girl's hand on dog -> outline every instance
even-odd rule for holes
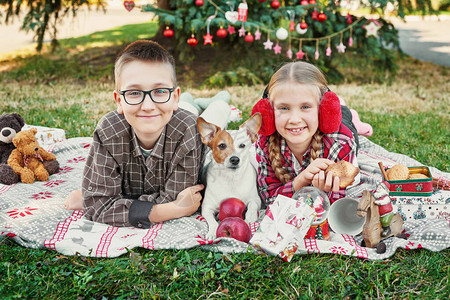
[[[293,182],[294,188],[295,191],[303,187],[313,184],[313,180],[315,175],[318,175],[320,171],[325,171],[329,165],[334,164],[334,161],[332,161],[328,159],[322,158],[318,158],[311,162],[309,166],[298,175],[295,178]]]
[[[333,172],[329,172],[326,177],[324,171],[320,171],[318,174],[314,175],[312,182],[313,186],[322,190],[327,193],[331,191],[334,192],[338,192],[339,188],[340,180],[338,176],[333,176]]]
[[[193,213],[197,211],[200,205],[202,198],[200,191],[204,189],[204,185],[198,184],[187,188],[180,192],[174,202],[175,205],[181,208],[183,208],[181,212],[183,215],[181,216],[189,216],[193,214]]]

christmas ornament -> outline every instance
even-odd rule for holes
[[[163,35],[167,38],[172,38],[174,36],[174,32],[173,30],[168,27],[170,26],[166,26],[166,28],[163,33]]]
[[[353,27],[350,27],[350,35],[348,43],[349,48],[350,47],[352,47],[353,43],[352,35],[352,31]]]
[[[258,0],[258,2],[263,3],[267,0]]]
[[[270,5],[272,5],[270,6],[274,9],[278,9],[280,6],[280,2],[276,0],[273,0]]]
[[[246,2],[243,2],[239,4],[238,9],[238,21],[245,22],[247,21],[248,6]]]
[[[299,59],[303,59],[303,58],[305,54],[301,49],[296,53],[296,58]]]
[[[279,54],[281,53],[281,49],[283,49],[279,46],[278,41],[277,43],[273,49],[275,54]]]
[[[316,5],[316,0],[310,0],[309,3],[310,4],[314,5],[315,3]]]
[[[313,20],[317,20],[318,18],[319,13],[318,12],[315,8],[314,10],[311,14],[311,19]]]
[[[195,37],[193,33],[191,36],[192,37],[188,39],[187,42],[191,47],[195,47],[198,43],[198,41]]]
[[[255,39],[256,40],[260,40],[261,34],[259,30],[259,29],[258,27],[254,35]]]
[[[292,48],[289,48],[286,53],[287,57],[290,59],[292,59],[293,53],[291,49]]]
[[[229,24],[227,30],[230,35],[235,33],[236,32],[234,27],[230,25]]]
[[[328,46],[326,50],[326,56],[329,56],[327,57],[331,56],[332,51],[331,48],[331,42],[329,37],[328,42]]]
[[[195,5],[199,7],[203,6],[204,4],[204,0],[195,0]]]
[[[212,42],[213,36],[209,33],[207,33],[207,34],[203,36],[204,40],[204,45],[211,44],[212,46]]]
[[[237,21],[238,21],[238,16],[239,18],[238,12],[234,11],[227,11],[225,14],[226,21],[227,19],[229,22],[233,24]]]
[[[295,21],[294,23],[295,15],[295,11],[289,10],[285,11],[288,13],[290,21],[289,27],[289,31],[291,32],[295,30]]]
[[[263,43],[265,51],[266,50],[271,50],[273,46],[273,42],[270,41],[270,33],[268,33],[268,37],[266,42]]]
[[[291,20],[289,26],[289,31],[291,31],[291,32],[295,30],[295,22]]]
[[[362,26],[366,31],[366,38],[369,37],[377,37],[377,33],[380,28],[382,27],[380,23],[377,20],[373,19],[369,19],[367,23]]]
[[[323,12],[323,11],[319,14],[318,14],[317,18],[319,22],[323,23],[327,18],[327,17]]]
[[[338,51],[338,53],[345,53],[346,46],[342,43],[342,40],[338,46],[336,46],[336,47]]]
[[[288,31],[284,28],[279,28],[276,33],[276,35],[277,39],[281,40],[285,40],[288,36],[289,35]]]
[[[316,48],[315,55],[315,59],[318,60],[320,55],[318,45],[319,47],[319,41],[317,38],[316,43]]]
[[[308,27],[308,26],[304,19],[303,19],[301,23],[300,24],[300,28],[303,29],[307,29]]]
[[[303,0],[299,3],[302,5],[307,5],[310,3],[306,0]]]
[[[346,17],[346,21],[348,25],[351,25],[353,21],[352,22],[352,17],[350,13],[348,13]]]
[[[301,23],[300,23],[298,24],[297,24],[296,28],[296,32],[300,34],[305,34],[307,32],[307,28],[303,29],[301,27]]]
[[[133,1],[124,1],[124,6],[126,10],[130,12],[135,6],[135,2]]]
[[[252,36],[250,32],[249,31],[245,37],[245,42],[250,43],[252,43],[254,40],[253,34]]]
[[[222,39],[226,37],[228,33],[226,29],[225,30],[222,26],[217,30],[216,35],[217,37]]]
[[[244,24],[242,23],[241,27],[238,31],[239,33],[239,37],[244,36],[245,36],[246,31],[244,27]]]

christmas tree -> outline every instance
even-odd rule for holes
[[[392,70],[396,68],[393,60],[392,49],[398,49],[398,34],[392,24],[380,17],[375,18],[357,17],[350,10],[340,6],[341,1],[293,0],[232,0],[228,1],[216,0],[160,0],[157,5],[147,5],[142,10],[154,12],[158,16],[161,37],[174,40],[177,58],[182,61],[195,61],[198,52],[196,48],[212,47],[218,56],[215,69],[245,69],[247,75],[259,78],[265,83],[273,72],[274,66],[283,61],[296,60],[307,60],[317,65],[327,73],[337,72],[336,58],[350,51],[364,56],[366,61],[382,69]],[[382,7],[386,5],[385,1],[374,1]]]

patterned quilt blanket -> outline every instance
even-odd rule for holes
[[[60,143],[55,144],[47,149],[55,154],[60,164],[60,172],[50,177],[49,181],[30,184],[18,184],[10,186],[0,185],[0,240],[7,237],[25,247],[52,249],[62,254],[101,257],[117,257],[136,247],[142,247],[148,249],[182,249],[198,247],[212,251],[234,252],[259,251],[248,244],[228,238],[221,238],[214,240],[208,240],[204,238],[207,232],[207,222],[198,212],[192,216],[157,224],[149,229],[125,228],[114,227],[86,220],[81,211],[67,211],[64,207],[64,199],[73,189],[80,189],[83,169],[92,138],[73,138]],[[352,236],[331,233],[331,241],[306,239],[297,252],[301,254],[314,253],[331,253],[355,256],[368,259],[384,259],[393,255],[397,248],[413,249],[424,248],[434,251],[439,251],[450,247],[450,228],[449,220],[450,192],[438,190],[426,199],[399,199],[395,206],[405,219],[404,226],[408,239],[390,238],[386,240],[387,251],[383,254],[377,254],[375,249],[361,247],[362,235]],[[361,172],[361,184],[347,190],[347,197],[359,197],[365,189],[373,190],[382,177],[377,164],[380,160],[388,167],[400,162],[408,166],[422,165],[408,156],[389,152],[361,136],[361,148],[358,156]],[[433,177],[450,178],[449,174],[430,167]],[[258,228],[259,222],[249,224],[253,232]],[[407,214],[411,209],[415,211]]]

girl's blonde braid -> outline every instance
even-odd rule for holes
[[[269,141],[269,158],[271,162],[272,168],[274,171],[277,178],[284,184],[288,182],[292,179],[291,175],[282,167],[281,160],[281,150],[279,145],[280,141],[278,133],[275,133],[270,136]]]
[[[311,148],[311,161],[312,161],[319,157],[319,156],[321,152],[322,144],[322,139],[324,134],[318,130],[317,130],[312,139]]]

